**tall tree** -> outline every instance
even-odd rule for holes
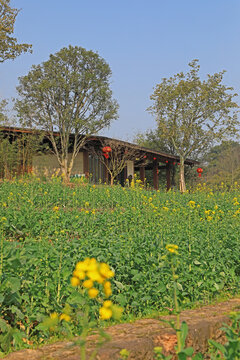
[[[166,139],[170,140],[177,154],[180,158],[180,191],[185,192],[186,190],[184,171],[184,161],[195,152],[202,153],[206,151],[214,142],[222,140],[225,137],[236,134],[238,124],[237,113],[238,105],[232,100],[236,94],[232,93],[233,88],[225,86],[222,82],[224,71],[212,75],[208,75],[207,80],[201,80],[199,76],[199,69],[198,60],[194,60],[189,64],[190,70],[185,74],[181,72],[168,79],[164,78],[161,83],[156,86],[154,92],[150,98],[154,104],[148,109],[156,118],[159,135],[162,139]]]
[[[75,158],[82,147],[88,136],[97,132],[105,127],[110,125],[111,120],[116,119],[118,106],[117,102],[112,99],[112,94],[109,83],[111,72],[109,65],[98,54],[80,47],[74,47],[70,46],[62,49],[54,55],[50,55],[49,60],[37,66],[33,66],[28,75],[20,78],[20,84],[17,89],[20,97],[16,102],[16,108],[22,124],[44,130],[52,144],[53,150],[57,157],[62,173],[68,182]]]
[[[24,52],[31,51],[31,45],[27,44],[18,44],[16,38],[12,36],[14,32],[14,27],[15,23],[19,10],[15,8],[11,8],[10,4],[10,0],[0,0],[0,62],[4,62],[6,60],[15,58]]]

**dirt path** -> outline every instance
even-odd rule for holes
[[[106,344],[99,352],[97,358],[99,360],[119,360],[119,352],[123,349],[127,349],[130,353],[129,359],[133,360],[154,360],[153,349],[156,345],[163,347],[165,354],[173,353],[174,346],[176,346],[176,336],[173,330],[165,324],[156,319],[143,319],[130,324],[121,324],[109,327],[107,331],[111,337],[111,341]],[[208,338],[215,339],[220,342],[224,342],[223,334],[220,329],[223,322],[229,322],[228,314],[232,311],[240,311],[240,298],[236,298],[228,301],[194,310],[187,310],[182,312],[181,320],[185,320],[189,327],[189,333],[187,341],[188,346],[193,346],[196,351],[206,353],[208,345]],[[44,346],[36,350],[24,350],[13,353],[4,358],[6,360],[80,360],[79,349],[71,342],[64,341],[49,345]],[[94,348],[94,344],[96,340],[96,336],[90,336],[88,343],[88,347],[90,351]],[[171,319],[171,316],[164,316],[163,319]]]

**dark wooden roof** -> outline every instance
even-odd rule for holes
[[[161,162],[166,163],[166,161],[171,162],[179,162],[180,160],[179,156],[172,155],[164,152],[155,150],[140,146],[139,145],[124,141],[103,136],[96,135],[92,135],[88,137],[88,141],[107,141],[107,140],[111,141],[115,141],[121,144],[126,147],[134,148],[147,154],[151,157],[156,157],[157,161]],[[22,128],[7,126],[0,126],[0,131],[1,131],[12,134],[17,133],[25,133],[32,134],[41,133],[45,132],[43,130],[33,129]],[[199,164],[199,162],[195,160],[190,159],[186,159],[184,164],[192,166]],[[59,134],[58,132],[54,132],[55,137],[56,136],[60,135]]]

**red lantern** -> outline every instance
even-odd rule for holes
[[[107,159],[109,159],[109,154],[108,153],[104,153],[103,156]]]
[[[166,163],[168,163],[168,160],[166,160]]]
[[[177,163],[173,162],[173,166],[174,165]]]
[[[145,154],[143,158],[146,159],[147,157]]]
[[[112,151],[111,147],[110,146],[107,146],[103,147],[102,151],[105,153],[108,153]]]
[[[156,160],[158,158],[154,157],[153,160]]]
[[[200,178],[203,171],[203,169],[199,167],[200,168],[196,168],[198,169],[196,170],[198,174],[198,175]]]

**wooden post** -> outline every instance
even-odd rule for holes
[[[86,178],[88,179],[89,177],[89,155],[87,150],[83,150],[83,173],[84,173]]]
[[[153,185],[155,190],[158,190],[159,186],[159,182],[158,169],[158,162],[159,161],[155,160],[153,162]]]
[[[124,184],[126,184],[127,176],[127,166],[125,166],[124,171]]]
[[[169,191],[171,187],[171,166],[169,162],[167,165],[166,163],[166,183],[167,191]]]
[[[105,181],[107,185],[109,182],[109,173],[106,166],[104,165],[104,183]],[[108,162],[108,159],[105,158],[104,160],[104,164],[106,164],[107,166]]]
[[[143,166],[144,167],[140,167],[140,178],[141,182],[145,185],[145,167]]]

